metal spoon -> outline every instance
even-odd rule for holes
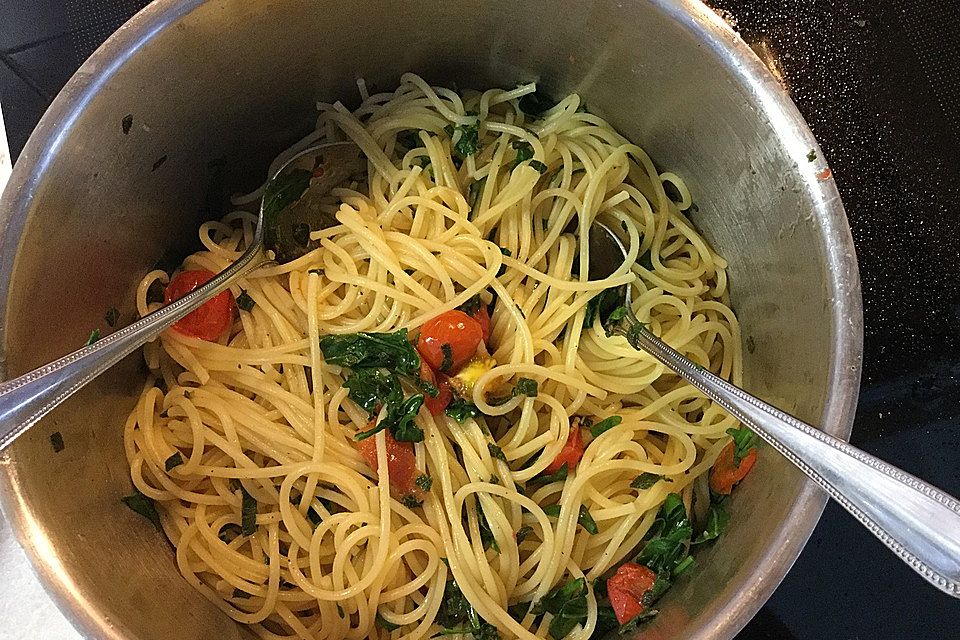
[[[282,262],[291,259],[298,242],[302,252],[310,249],[309,226],[305,240],[300,232],[308,211],[300,203],[318,199],[340,184],[358,169],[359,149],[352,143],[333,143],[314,146],[297,153],[274,173],[264,190],[252,243],[236,261],[210,281],[183,297],[128,326],[94,343],[53,362],[0,385],[0,451],[9,446],[15,439],[76,391],[246,274],[266,261],[263,251],[266,237],[268,247],[283,255]],[[323,173],[311,182],[310,176],[318,173]]]
[[[631,312],[628,301],[621,312],[615,311],[605,324],[608,335],[621,335],[636,349],[644,351],[701,391],[784,455],[853,515],[906,563],[929,582],[949,595],[960,598],[960,504],[955,498],[903,471],[815,428],[766,403],[688,360],[651,333]],[[606,277],[623,264],[627,251],[621,240],[609,227],[595,221],[590,232],[590,276],[595,279]]]

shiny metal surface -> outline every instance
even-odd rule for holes
[[[693,220],[730,264],[733,304],[741,320],[747,346],[744,384],[762,397],[842,438],[848,435],[858,387],[862,326],[858,275],[849,230],[834,184],[818,180],[807,153],[820,150],[792,103],[747,46],[717,16],[693,0],[630,2],[587,0],[565,3],[560,11],[555,2],[380,2],[374,11],[352,2],[207,0],[158,0],[119,31],[85,64],[50,108],[19,159],[0,205],[5,230],[0,252],[0,296],[6,375],[16,376],[80,345],[111,305],[132,318],[134,278],[166,253],[181,254],[195,245],[196,226],[205,217],[210,167],[225,166],[229,189],[252,188],[272,157],[311,127],[315,99],[355,102],[358,75],[374,90],[392,88],[403,71],[416,70],[432,82],[483,87],[537,79],[551,95],[577,90],[594,111],[645,148],[661,166],[683,175],[700,209]],[[97,639],[248,638],[252,636],[196,594],[177,573],[169,544],[117,499],[131,490],[119,431],[143,380],[138,358],[132,355],[72,397],[17,441],[3,459],[0,496],[14,528],[53,597],[84,633]],[[784,459],[769,450],[731,504],[733,519],[727,536],[698,555],[698,568],[673,588],[645,638],[730,639],[757,610],[790,567],[819,517],[826,498]],[[54,454],[48,437],[60,431],[67,449]],[[125,134],[121,123],[129,113],[133,124]]]
[[[960,598],[960,502],[945,492],[853,446],[793,417],[687,359],[654,334],[627,309],[625,317],[608,320],[607,333],[623,336],[636,349],[647,352],[717,403],[769,443],[805,473],[923,578],[948,595]],[[591,250],[621,255],[621,265],[628,252],[608,227],[595,225],[591,229]]]
[[[80,389],[182,318],[266,260],[262,252],[264,240],[264,213],[262,199],[253,241],[236,262],[208,282],[187,295],[104,338],[0,385],[0,451],[6,449],[19,436]],[[345,149],[355,157],[359,149],[352,143],[333,143],[313,146],[298,153],[277,169],[271,180],[282,174],[291,166],[307,162],[307,166],[313,166],[316,158],[330,151]],[[357,168],[352,166],[335,166],[320,181],[323,186],[311,187],[309,194],[313,197],[324,195]]]

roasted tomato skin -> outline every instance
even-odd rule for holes
[[[397,442],[388,429],[384,431],[387,462],[391,489],[394,496],[406,503],[410,501],[422,502],[424,493],[421,488],[415,483],[419,474],[416,465],[416,457],[414,451],[413,444],[408,442]],[[375,435],[356,442],[356,447],[367,463],[374,472],[378,472],[378,459]],[[375,427],[375,420],[368,425],[369,429]]]
[[[643,600],[645,594],[652,589],[656,581],[656,574],[648,567],[631,562],[627,562],[619,567],[616,573],[607,582],[607,593],[618,621],[622,625],[632,620],[645,611]]]
[[[229,328],[233,320],[234,297],[229,290],[225,290],[206,302],[200,307],[175,323],[172,328],[179,333],[209,341],[215,341]],[[215,274],[205,270],[180,271],[167,286],[164,293],[165,304],[167,305],[185,296],[207,282],[214,278]]]
[[[747,476],[757,461],[758,452],[755,447],[748,450],[737,466],[735,459],[735,442],[730,442],[724,447],[710,471],[709,482],[710,487],[713,492],[720,495],[727,495],[731,493],[734,486]]]
[[[478,348],[483,339],[483,328],[479,322],[461,310],[451,310],[429,320],[421,327],[417,343],[417,349],[421,356],[434,371],[442,374],[453,375],[476,354]]]
[[[581,430],[579,422],[574,421],[571,426],[570,433],[564,446],[550,465],[546,467],[545,473],[550,474],[556,473],[562,466],[566,465],[569,473],[576,467],[583,455],[584,447]]]

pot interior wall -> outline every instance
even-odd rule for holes
[[[158,262],[197,247],[198,222],[217,214],[217,193],[254,188],[274,154],[310,129],[316,100],[358,103],[356,78],[364,77],[371,91],[392,90],[402,72],[415,71],[434,83],[479,88],[536,80],[553,96],[577,90],[590,108],[648,151],[660,167],[685,177],[699,209],[692,219],[730,264],[733,299],[744,331],[746,387],[811,421],[819,421],[828,398],[832,334],[824,233],[809,213],[815,206],[774,126],[711,45],[695,39],[683,24],[647,2],[526,2],[380,2],[375,10],[346,2],[213,0],[175,17],[163,1],[135,21],[170,11],[172,22],[115,70],[68,128],[33,197],[10,285],[5,341],[7,373],[14,376],[80,346],[95,326],[105,332],[104,312],[115,305],[126,322],[134,317],[133,290],[138,277]],[[118,501],[130,488],[120,429],[144,378],[139,356],[130,358],[61,407],[15,445],[8,466],[20,502],[15,508],[27,545],[45,558],[45,571],[59,574],[61,599],[74,600],[118,637],[142,640],[250,637],[203,599],[178,574],[170,544]],[[756,610],[760,603],[735,594],[764,587],[749,583],[756,563],[774,558],[803,484],[799,473],[768,448],[759,467],[732,502],[733,521],[727,536],[699,553],[697,568],[670,593],[648,638],[701,637],[720,616],[736,616],[738,607]],[[59,430],[66,450],[55,454],[48,438]],[[104,73],[107,64],[93,60],[80,73]]]

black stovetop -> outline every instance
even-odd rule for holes
[[[862,387],[852,443],[960,496],[960,204],[960,4],[955,0],[792,0],[710,0],[752,46],[778,61],[793,97],[815,133],[832,168],[852,227],[862,277],[866,331]],[[960,632],[960,605],[920,579],[838,506],[831,503],[791,573],[737,640],[903,639],[956,637]],[[135,0],[0,0],[0,101],[14,159],[43,111],[79,64],[146,1]]]

